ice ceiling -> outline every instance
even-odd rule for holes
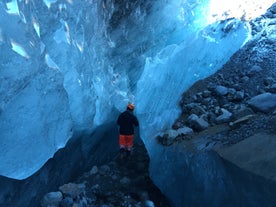
[[[141,123],[140,133],[148,149],[150,156],[154,156],[155,143],[154,136],[169,128],[179,114],[178,102],[182,93],[194,82],[215,72],[250,38],[250,29],[247,20],[263,14],[274,1],[256,1],[211,0],[207,1],[191,0],[150,1],[78,0],[7,0],[0,2],[0,153],[0,174],[12,178],[23,179],[33,174],[59,149],[64,147],[74,132],[93,131],[97,126],[116,119],[116,115],[125,108],[127,102],[134,102],[136,106],[136,113]]]

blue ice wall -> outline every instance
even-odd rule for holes
[[[155,155],[154,136],[170,126],[179,113],[178,104],[181,93],[194,82],[211,74],[221,67],[233,53],[241,47],[248,37],[247,21],[236,19],[228,19],[232,16],[218,15],[215,20],[211,11],[216,4],[210,0],[203,3],[193,0],[184,1],[176,0],[121,1],[115,2],[111,0],[87,1],[74,0],[70,1],[45,0],[41,1],[13,1],[0,2],[0,108],[0,153],[0,160],[6,160],[5,164],[0,165],[0,174],[18,179],[24,179],[41,167],[59,149],[64,147],[74,132],[92,132],[100,125],[115,120],[118,113],[125,109],[126,103],[130,101],[135,103],[137,110],[135,111],[141,123],[140,133],[151,155]],[[13,145],[22,146],[14,149]]]

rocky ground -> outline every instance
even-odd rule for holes
[[[170,207],[169,203],[161,192],[153,183],[149,177],[148,172],[149,159],[144,145],[140,142],[136,142],[133,152],[129,158],[125,157],[122,159],[118,156],[111,162],[101,166],[93,166],[90,171],[85,173],[75,181],[59,187],[58,191],[51,192],[45,195],[41,202],[41,206],[80,207],[151,207],[155,206],[162,207]]]
[[[276,30],[276,5],[263,16],[251,22],[252,28],[252,34],[256,37],[239,51],[215,74],[194,84],[189,90],[184,93],[180,105],[182,113],[170,130],[157,138],[160,144],[167,146],[177,144],[190,145],[196,140],[201,140],[200,144],[196,144],[197,149],[213,150],[220,154],[222,158],[226,159],[240,167],[269,179],[276,180],[275,174],[276,170],[276,153],[273,147],[276,146],[276,40],[272,35]],[[138,206],[152,206],[150,202],[146,205],[145,202],[151,200],[157,207],[170,207],[169,203],[165,197],[151,181],[148,174],[148,167],[149,159],[142,143],[136,143],[134,152],[130,158],[122,160],[116,158],[111,162],[102,166],[95,166],[74,182],[63,185],[57,191],[46,194],[42,200],[42,206],[82,207],[89,206],[114,207],[120,206],[124,207]],[[140,197],[146,193],[148,194],[148,198]],[[269,21],[264,25],[264,19]]]
[[[269,179],[276,180],[275,174],[276,170],[276,152],[270,147],[276,145],[276,40],[272,33],[276,31],[276,6],[274,6],[263,16],[251,22],[252,28],[252,35],[256,35],[252,41],[248,42],[245,46],[232,56],[230,60],[216,73],[209,77],[196,83],[188,90],[183,95],[180,105],[182,112],[181,116],[176,121],[171,130],[169,130],[161,136],[157,137],[160,143],[164,145],[182,144],[188,146],[195,146],[199,149],[204,150],[214,150],[219,153],[222,157],[247,170]],[[268,21],[265,25],[263,24],[264,20]]]

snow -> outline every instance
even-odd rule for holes
[[[0,161],[0,174],[12,178],[23,179],[33,174],[59,149],[63,148],[74,132],[92,131],[102,124],[116,119],[119,112],[124,110],[127,102],[134,102],[136,106],[135,112],[141,124],[140,130],[142,138],[145,142],[151,157],[154,157],[155,149],[154,137],[164,130],[169,129],[180,111],[178,105],[181,93],[195,82],[215,72],[250,38],[247,21],[240,21],[240,17],[222,22],[209,20],[212,15],[210,7],[218,4],[213,1],[204,1],[204,4],[194,0],[182,1],[178,0],[162,1],[147,1],[140,5],[129,2],[125,5],[116,5],[111,2],[103,3],[99,1],[65,1],[61,4],[55,0],[45,0],[43,1],[12,1],[6,4],[0,3],[0,138]],[[225,20],[225,15],[216,17]],[[236,9],[236,4],[230,4]]]

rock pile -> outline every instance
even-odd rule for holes
[[[276,111],[276,44],[275,40],[268,33],[276,30],[276,4],[274,4],[265,15],[251,22],[252,29],[252,33],[256,38],[249,42],[242,48],[216,73],[208,78],[197,82],[187,91],[183,95],[180,105],[182,112],[181,116],[175,122],[172,129],[157,137],[158,141],[164,145],[170,145],[177,141],[191,138],[191,132],[197,133],[218,125],[225,125],[231,128],[239,126],[250,121],[254,124],[254,120],[260,119],[260,123],[265,118],[269,123],[268,119],[275,117]],[[263,124],[265,129],[270,127]],[[263,23],[265,19],[266,24]]]
[[[42,199],[41,204],[42,207],[118,207],[116,206],[125,207],[142,207],[146,204],[150,207],[158,206],[159,207],[169,207],[170,205],[164,196],[152,182],[148,174],[148,169],[149,159],[146,150],[143,145],[137,143],[132,155],[128,158],[121,159],[118,157],[109,163],[101,166],[94,166],[75,181],[70,183],[65,184],[59,187],[58,191],[54,191],[46,194]]]

